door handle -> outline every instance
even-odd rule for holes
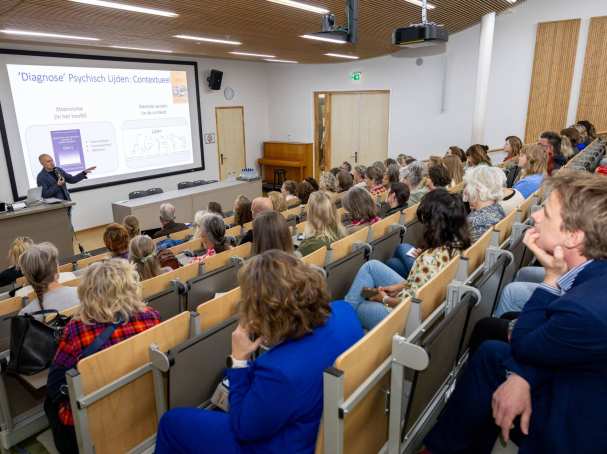
[[[354,162],[357,163],[358,161],[358,152],[355,152],[354,155]]]
[[[224,156],[222,152],[220,155],[220,162],[223,166],[224,162]]]

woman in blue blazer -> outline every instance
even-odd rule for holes
[[[229,380],[229,413],[188,408],[173,409],[164,415],[158,425],[156,453],[255,454],[313,454],[322,413],[323,395],[323,370],[332,365],[337,357],[362,337],[363,333],[358,318],[348,303],[341,301],[331,303],[325,280],[319,273],[292,255],[275,249],[251,258],[238,274],[243,297],[240,306],[240,324],[232,336],[232,353],[228,360],[227,376]],[[251,356],[260,347],[266,347],[267,351],[253,361]]]

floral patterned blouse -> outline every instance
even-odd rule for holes
[[[452,249],[450,254],[449,249],[444,246],[438,248],[430,249],[423,251],[417,258],[414,263],[404,284],[405,288],[399,293],[399,298],[414,297],[417,290],[425,284],[438,273],[456,256],[462,252],[458,249]]]

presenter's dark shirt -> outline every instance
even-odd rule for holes
[[[37,185],[42,188],[42,198],[55,198],[69,201],[71,198],[66,185],[60,186],[56,183],[59,181],[55,172],[56,169],[61,176],[62,175],[66,183],[75,184],[87,178],[85,173],[81,172],[73,176],[62,169],[57,166],[55,170],[49,171],[42,169],[37,176]]]

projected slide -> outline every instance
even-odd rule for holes
[[[30,188],[36,185],[36,176],[40,169],[37,157],[43,152],[53,156],[57,165],[72,173],[76,173],[88,167],[97,166],[96,171],[89,175],[89,179],[128,178],[134,174],[161,169],[169,173],[171,169],[200,163],[193,152],[191,117],[186,71],[58,66],[23,65],[7,64],[7,70]]]

